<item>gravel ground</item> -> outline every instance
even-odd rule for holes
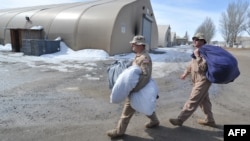
[[[96,64],[91,66],[89,62],[64,62],[66,63],[78,63],[78,65],[89,66],[85,68],[67,68],[71,71],[60,71],[53,68],[52,64],[41,62],[35,62],[35,67],[31,67],[25,63],[12,61],[3,59],[5,55],[10,55],[5,52],[0,52],[0,74],[1,78],[0,83],[0,137],[1,141],[99,141],[107,141],[111,139],[104,133],[111,128],[115,127],[122,111],[123,103],[119,104],[113,104],[109,103],[110,90],[108,88],[107,74],[106,70],[112,60],[90,62]],[[157,113],[161,123],[160,127],[153,129],[145,129],[144,123],[148,121],[147,117],[140,113],[136,113],[129,125],[125,136],[114,140],[127,141],[167,141],[165,140],[178,141],[182,140],[189,141],[199,140],[208,141],[223,141],[223,124],[250,124],[250,119],[249,104],[250,99],[249,90],[250,77],[249,73],[250,67],[250,49],[229,49],[238,59],[241,75],[232,83],[224,85],[213,84],[210,90],[210,94],[215,118],[219,128],[206,127],[197,124],[195,119],[203,117],[203,113],[199,109],[186,121],[182,127],[174,127],[168,121],[169,118],[177,117],[185,101],[188,97],[191,89],[191,85],[190,78],[184,81],[179,79],[182,70],[174,71],[165,76],[155,78],[160,90],[160,98],[157,104]],[[154,70],[153,74],[157,75],[157,70]],[[185,65],[185,62],[179,64]]]

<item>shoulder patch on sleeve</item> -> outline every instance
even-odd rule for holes
[[[149,59],[145,58],[143,61],[143,63],[149,63],[150,62]]]

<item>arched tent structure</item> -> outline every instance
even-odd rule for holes
[[[135,35],[140,34],[144,35],[150,48],[157,47],[158,33],[155,19],[151,5],[150,0],[94,0],[83,2],[52,5],[47,5],[30,7],[0,10],[0,16],[1,20],[0,25],[0,44],[10,43],[10,33],[9,28],[20,28],[29,29],[35,26],[42,26],[44,34],[48,39],[54,39],[60,36],[66,44],[73,50],[90,49],[101,49],[106,51],[111,55],[119,53],[126,53],[131,51],[129,42],[133,37]],[[25,17],[29,17],[30,21],[26,21]]]
[[[171,46],[173,46],[177,45],[176,39],[177,37],[176,36],[176,32],[171,32]]]
[[[158,25],[158,46],[163,47],[167,47],[171,46],[171,29],[170,25]]]

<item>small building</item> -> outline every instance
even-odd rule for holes
[[[250,37],[243,36],[245,37],[241,36],[239,37],[237,37],[236,42],[237,40],[237,45],[235,46],[242,48],[250,48]]]
[[[182,38],[182,37],[177,36],[176,39],[176,45],[180,46],[178,45],[184,45],[188,44],[188,39],[185,37]]]
[[[176,32],[171,32],[171,46],[176,46],[177,45],[176,40]]]
[[[99,49],[104,50],[111,55],[131,52],[131,48],[129,42],[134,36],[139,34],[144,35],[150,49],[157,47],[158,41],[158,32],[156,22],[150,1],[151,0],[94,0],[96,1],[91,1],[71,3],[51,5],[35,6],[31,7],[8,9],[0,9],[0,16],[1,20],[0,25],[0,44],[11,43],[9,28],[16,28],[29,29],[35,26],[43,26],[44,38],[52,40],[59,37],[73,50],[92,49]]]

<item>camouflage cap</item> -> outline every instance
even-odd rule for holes
[[[203,33],[196,33],[195,36],[192,37],[192,40],[196,39],[203,40],[204,40],[205,43],[207,43]]]
[[[144,36],[140,35],[136,35],[138,36],[134,36],[132,41],[130,41],[131,44],[142,45],[146,45]]]

